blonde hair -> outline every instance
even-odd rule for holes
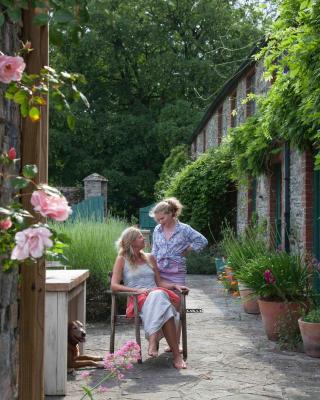
[[[174,197],[170,197],[172,198],[167,198],[161,201],[154,206],[148,215],[154,218],[156,214],[161,213],[167,214],[171,214],[174,216],[172,217],[177,217],[181,214],[183,206],[182,205],[178,199]]]
[[[124,257],[133,267],[136,265],[137,261],[137,257],[134,252],[132,245],[132,244],[138,237],[138,236],[142,234],[140,230],[138,228],[134,227],[129,227],[123,231],[120,237],[116,242],[116,246],[118,250],[118,255]],[[141,257],[147,262],[147,258],[145,253],[141,250],[140,253]]]

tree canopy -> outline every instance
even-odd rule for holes
[[[95,171],[109,179],[109,203],[116,212],[136,213],[136,209],[153,201],[153,188],[164,160],[174,146],[184,143],[189,139],[201,116],[216,92],[226,79],[234,72],[261,34],[261,13],[251,4],[220,0],[179,1],[163,0],[96,0],[88,3],[90,18],[86,25],[86,33],[76,46],[66,38],[60,48],[52,47],[51,62],[54,67],[66,69],[81,73],[86,76],[87,82],[86,88],[81,88],[86,94],[91,105],[90,109],[85,111],[75,106],[74,111],[78,120],[74,132],[67,135],[65,125],[56,113],[52,113],[50,141],[50,178],[56,184],[73,185]]]

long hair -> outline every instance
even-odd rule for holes
[[[118,255],[124,257],[133,267],[137,266],[137,257],[134,252],[132,245],[133,242],[137,239],[140,234],[141,236],[141,231],[137,228],[133,227],[129,227],[123,231],[120,237],[117,241],[116,244],[118,251]],[[141,249],[140,253],[141,257],[147,262],[147,258],[144,252]]]
[[[172,213],[173,217],[177,217],[181,214],[183,206],[182,205],[178,199],[174,197],[170,197],[172,198],[167,198],[161,201],[155,205],[152,209],[148,215],[154,218],[155,218],[156,214],[161,213],[168,214]]]

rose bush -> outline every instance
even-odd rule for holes
[[[51,259],[64,263],[65,259],[62,252],[67,245],[68,240],[66,236],[55,232],[56,231],[44,223],[28,224],[26,220],[34,218],[28,211],[23,209],[21,205],[17,200],[20,196],[20,190],[31,186],[34,190],[31,196],[31,200],[35,213],[39,213],[43,217],[49,217],[56,221],[64,221],[68,218],[72,211],[63,195],[56,189],[47,185],[41,184],[37,185],[33,180],[37,173],[37,167],[34,165],[27,165],[23,167],[21,176],[10,173],[14,165],[18,160],[16,158],[16,150],[12,147],[8,152],[0,155],[0,165],[4,171],[0,173],[0,188],[5,182],[10,181],[12,186],[16,193],[13,201],[4,207],[0,207],[0,251],[3,270],[8,270],[20,261],[34,261],[48,254]]]

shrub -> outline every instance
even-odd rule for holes
[[[67,222],[63,224],[56,224],[55,228],[59,233],[63,233],[70,237],[71,241],[70,247],[63,252],[68,259],[68,267],[74,269],[87,269],[91,272],[87,284],[87,314],[88,320],[106,319],[106,313],[109,306],[109,297],[106,292],[109,286],[108,279],[108,272],[111,271],[116,257],[116,253],[115,242],[127,225],[124,221],[119,219],[110,217],[104,222],[99,222],[91,220],[83,220],[79,219],[73,222]]]
[[[222,222],[226,219],[234,224],[236,200],[236,191],[231,180],[231,155],[228,150],[228,146],[221,146],[217,149],[211,149],[191,164],[187,165],[173,180],[165,195],[168,196],[174,196],[178,198],[184,206],[182,219],[201,232],[210,239],[211,233],[215,241],[219,240]]]
[[[187,274],[201,274],[208,275],[215,274],[216,272],[214,256],[210,248],[202,251],[198,253],[194,252],[189,253],[186,258],[187,268]]]
[[[163,198],[166,191],[175,177],[186,165],[190,163],[190,157],[188,153],[188,149],[186,145],[178,145],[172,149],[169,156],[165,161],[162,167],[159,178],[155,185],[155,196],[159,201]]]
[[[320,323],[320,308],[317,308],[310,311],[303,317],[303,321],[311,323]]]

